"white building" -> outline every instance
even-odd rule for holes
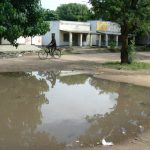
[[[42,36],[29,37],[23,38],[25,37],[21,37],[17,39],[17,43],[25,45],[48,45],[50,42],[52,38],[52,35],[54,35],[56,40],[57,46],[70,46],[68,47],[77,46],[81,46],[79,47],[88,46],[99,46],[99,47],[103,46],[108,47],[112,41],[115,42],[115,46],[118,47],[118,38],[121,33],[120,32],[120,28],[118,24],[117,23],[102,21],[91,21],[85,22],[65,21],[51,21],[50,24],[50,31],[46,33],[46,34]],[[11,44],[6,40],[2,39],[2,44]]]
[[[76,46],[94,46],[92,45],[101,46],[109,46],[109,42],[113,41],[114,42],[116,43],[116,47],[118,47],[118,37],[121,33],[120,32],[120,28],[118,24],[116,23],[101,21],[93,21],[83,22],[65,21],[51,21],[50,24],[50,31],[45,34],[42,39],[42,45],[46,45],[51,41],[52,35],[54,35],[57,43],[57,46],[71,46],[69,47]]]
[[[118,47],[119,43],[119,37],[121,34],[121,29],[119,25],[119,24],[113,22],[105,21],[89,21],[91,26],[91,32],[92,36],[91,45],[101,46],[105,46],[107,47],[109,46],[111,42],[115,42],[116,47]]]
[[[28,37],[24,38],[25,37],[20,37],[17,39],[17,43],[23,45],[40,45],[38,46],[42,45],[42,36],[36,36],[32,37]],[[5,45],[9,45],[10,43],[8,40],[2,39],[1,44]]]
[[[54,21],[50,22],[50,31],[48,32],[44,35],[42,41],[44,42],[41,44],[46,45],[51,41],[52,35],[55,35],[55,38],[58,46],[87,46],[89,44],[90,28],[90,23],[86,22],[82,22],[64,21]]]

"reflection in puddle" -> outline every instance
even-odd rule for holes
[[[130,138],[134,138],[138,134],[147,130],[150,123],[149,116],[150,118],[150,104],[149,100],[150,96],[149,89],[141,87],[125,84],[111,82],[94,78],[92,76],[85,74],[80,74],[80,72],[54,71],[47,72],[17,73],[0,73],[0,92],[1,96],[0,105],[1,111],[0,116],[1,120],[0,129],[0,150],[9,150],[13,149],[18,150],[22,149],[41,150],[41,149],[48,150],[50,149],[57,150],[69,148],[96,146],[100,144],[103,138],[114,143],[118,143]]]
[[[85,75],[76,75],[75,79],[77,76],[81,80],[81,84],[78,80],[74,85],[76,78],[73,82],[71,79],[69,83],[68,77],[62,78],[63,83],[62,81],[61,83],[61,76],[60,79],[56,81],[56,86],[52,89],[49,81],[47,81],[50,90],[47,92],[45,92],[45,96],[49,101],[49,105],[43,105],[42,109],[41,109],[43,113],[43,121],[42,119],[43,124],[41,125],[40,129],[49,132],[55,136],[61,142],[65,142],[69,143],[76,140],[77,136],[78,137],[88,128],[89,124],[85,119],[87,115],[91,116],[95,114],[99,114],[103,116],[103,115],[112,111],[114,109],[109,109],[114,107],[117,103],[116,99],[118,96],[118,94],[112,93],[101,93],[101,96],[99,96],[99,92],[95,88],[90,85],[90,81],[92,79]],[[69,85],[65,83],[64,84],[64,79],[66,78]],[[38,79],[40,78],[38,74],[34,73],[34,74]]]

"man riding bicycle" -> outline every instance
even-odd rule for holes
[[[54,51],[55,51],[57,46],[56,45],[56,41],[54,35],[52,35],[52,39],[50,43],[46,46],[49,50],[50,48],[53,56]]]

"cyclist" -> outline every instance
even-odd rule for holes
[[[47,46],[48,49],[52,49],[51,50],[53,56],[54,51],[55,51],[57,46],[56,45],[56,41],[54,36],[52,36],[52,40],[51,41]]]

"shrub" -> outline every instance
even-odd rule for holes
[[[128,55],[129,63],[130,63],[134,62],[136,54],[135,48],[136,50],[135,41],[133,40],[131,40],[131,44],[129,44],[128,49]]]

